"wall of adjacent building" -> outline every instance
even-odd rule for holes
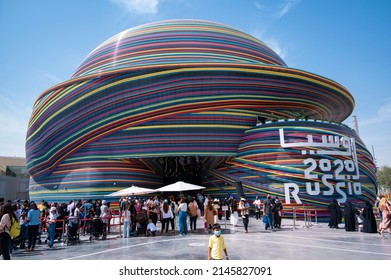
[[[29,182],[29,176],[25,170],[26,168],[26,162],[25,158],[17,157],[0,157],[0,196],[6,199],[14,200],[19,199],[24,200],[29,198],[28,188]],[[12,172],[11,171],[12,175],[9,174],[10,172],[7,173],[7,166],[9,169],[14,169],[19,172]]]

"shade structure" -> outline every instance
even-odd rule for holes
[[[105,196],[116,197],[133,195],[142,195],[158,191],[156,190],[145,188],[135,186],[131,186],[131,187],[117,191]]]
[[[156,191],[163,192],[178,192],[195,190],[204,189],[205,187],[200,186],[188,183],[182,181],[178,181],[178,182],[172,184],[156,189]]]

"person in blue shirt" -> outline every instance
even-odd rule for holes
[[[82,207],[83,207],[84,211],[85,218],[83,234],[84,236],[87,232],[88,235],[90,233],[91,221],[93,217],[91,214],[90,210],[94,208],[93,207],[92,200],[90,199],[85,203],[84,203]]]
[[[33,202],[31,202],[30,206],[30,210],[29,210],[27,215],[28,227],[28,245],[27,250],[29,251],[34,250],[36,242],[40,221],[41,212],[37,207],[37,205]]]

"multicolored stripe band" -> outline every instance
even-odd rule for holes
[[[364,194],[357,201],[364,197],[373,199],[376,186],[373,163],[367,150],[356,134],[343,126],[328,123],[344,121],[354,109],[354,98],[343,86],[329,79],[301,70],[289,68],[277,54],[258,39],[225,25],[206,21],[178,20],[157,22],[129,29],[107,40],[89,54],[70,79],[47,90],[39,96],[34,106],[28,129],[26,143],[27,165],[32,177],[30,191],[31,197],[61,200],[70,197],[98,197],[131,184],[147,187],[158,187],[162,185],[167,159],[186,157],[204,166],[199,175],[208,191],[218,195],[227,195],[233,181],[242,180],[251,194],[272,192],[280,182],[301,183],[303,168],[297,167],[301,158],[270,161],[276,154],[283,155],[281,147],[276,147],[279,129],[261,122],[294,119],[316,119],[324,122],[310,122],[315,130],[321,130],[326,134],[342,134],[356,139],[357,151]],[[302,133],[313,133],[311,126],[305,126]],[[302,198],[307,201],[317,200],[311,196]],[[258,176],[260,181],[248,179]]]

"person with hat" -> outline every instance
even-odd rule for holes
[[[244,196],[242,196],[240,201],[238,209],[241,211],[242,221],[243,219],[243,224],[245,229],[245,233],[248,233],[249,217],[249,209],[250,205],[249,204]]]
[[[48,220],[48,225],[49,243],[49,248],[52,249],[53,249],[55,235],[56,225],[56,221],[58,217],[57,210],[55,206],[53,206],[50,208]]]

